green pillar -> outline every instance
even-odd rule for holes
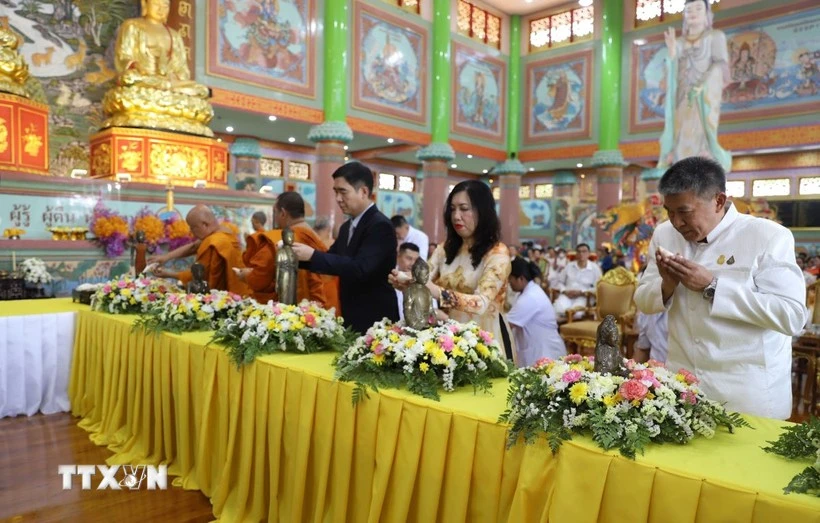
[[[449,139],[451,91],[450,23],[450,0],[433,0],[434,11],[432,37],[433,58],[432,69],[433,74],[432,85],[432,126],[431,133],[432,143],[447,143]]]
[[[326,0],[325,5],[324,28],[324,109],[326,122],[345,122],[347,110],[347,87],[348,43],[347,39],[350,29],[348,22],[348,6],[350,2],[346,0]]]
[[[520,120],[521,108],[520,104],[521,86],[521,15],[512,15],[510,19],[510,26],[509,35],[510,39],[509,52],[509,66],[507,91],[508,95],[507,118],[507,154],[508,158],[518,153],[520,141]]]
[[[599,130],[599,149],[603,151],[618,149],[620,136],[621,110],[621,62],[623,15],[623,2],[619,0],[605,0],[599,3],[603,5],[602,29],[600,93]]]

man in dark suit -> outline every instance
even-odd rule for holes
[[[345,324],[362,334],[376,322],[386,317],[397,322],[399,318],[395,292],[386,279],[397,262],[397,241],[392,222],[376,208],[371,199],[374,178],[371,170],[361,163],[351,162],[342,166],[333,174],[334,188],[337,203],[343,212],[352,218],[341,226],[337,239],[325,254],[302,244],[294,244],[293,248],[299,260],[306,263],[308,269],[313,272],[338,276],[340,280],[340,301]]]

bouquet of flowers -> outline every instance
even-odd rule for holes
[[[113,258],[122,255],[125,250],[129,234],[129,227],[127,219],[115,211],[107,208],[100,199],[94,208],[93,215],[89,227],[90,231],[95,235],[94,241],[104,248],[106,257]]]
[[[247,302],[241,296],[225,291],[212,290],[207,294],[166,294],[164,300],[154,301],[137,321],[134,327],[154,332],[165,331],[176,333],[201,330],[211,330],[217,328],[221,321],[235,316]]]
[[[149,248],[154,249],[161,242],[165,239],[165,225],[161,219],[152,211],[146,206],[137,213],[133,219],[132,224],[134,235],[139,232],[143,232],[145,236],[145,242]]]
[[[239,366],[250,363],[259,355],[282,351],[309,353],[325,350],[341,351],[352,341],[353,335],[342,326],[343,320],[336,317],[333,311],[327,311],[314,302],[304,301],[297,306],[271,302],[266,305],[251,303],[238,312],[235,317],[226,319],[213,336],[212,341],[226,346],[230,357]]]
[[[195,240],[186,221],[179,216],[175,214],[163,220],[165,231],[165,238],[168,243],[168,247],[169,251],[190,243]]]
[[[451,320],[430,328],[418,331],[385,319],[375,324],[334,362],[337,380],[356,382],[353,398],[354,405],[365,396],[367,386],[377,391],[380,386],[395,388],[406,386],[409,391],[427,398],[439,400],[439,387],[447,391],[453,391],[456,387],[470,384],[477,390],[489,391],[491,378],[502,377],[507,374],[507,365],[491,334],[482,330],[473,322],[462,324]]]
[[[684,368],[674,373],[652,359],[646,364],[624,361],[629,374],[625,377],[594,372],[593,359],[575,354],[554,361],[544,358],[531,367],[520,369],[512,373],[508,397],[508,408],[501,416],[499,421],[510,423],[509,444],[514,444],[522,434],[528,442],[544,431],[553,453],[557,451],[563,441],[571,439],[573,432],[591,431],[593,440],[605,450],[618,448],[623,456],[632,458],[652,441],[685,444],[698,434],[710,439],[720,425],[732,432],[735,427],[750,426],[739,414],[727,412],[722,405],[705,397],[698,387],[698,379]]]
[[[804,493],[815,496],[820,497],[820,418],[812,418],[807,422],[784,427],[784,431],[775,442],[767,442],[772,446],[763,448],[764,451],[776,454],[791,459],[807,460],[812,463],[792,479],[784,489],[785,493]]]
[[[24,280],[30,284],[39,285],[51,283],[53,279],[49,273],[45,264],[40,258],[30,258],[23,261],[20,265],[20,267],[24,275]]]
[[[144,312],[155,303],[163,300],[166,294],[179,292],[178,288],[162,280],[143,278],[134,279],[129,276],[125,275],[106,283],[92,296],[91,303],[92,310],[107,312],[113,314],[132,314]]]

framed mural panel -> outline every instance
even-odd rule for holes
[[[207,33],[207,74],[245,83],[273,89],[308,98],[315,98],[315,35],[310,22],[315,19],[315,0],[209,0],[208,7],[209,29]]]
[[[505,126],[506,86],[507,67],[504,61],[481,52],[460,43],[452,42],[452,54],[455,67],[455,72],[452,82],[452,131],[477,138],[497,142],[503,142]]]
[[[816,37],[820,22],[820,8],[810,8],[813,2],[801,2],[794,5],[734,18],[718,27],[726,33],[729,57],[727,85],[724,90],[721,108],[721,123],[785,117],[816,112],[820,99],[820,45]],[[632,45],[632,74],[630,89],[629,129],[631,133],[660,130],[663,126],[666,89],[666,64],[667,52],[662,33],[651,37],[644,46]]]
[[[354,11],[353,50],[353,108],[422,124],[427,123],[427,31],[424,27],[414,24],[407,18],[400,18],[360,2],[356,2]]]
[[[589,49],[584,51],[529,63],[526,67],[526,124],[524,142],[530,144],[585,138],[591,137],[591,122],[592,102],[591,89],[592,85],[591,70],[593,58],[593,51]]]

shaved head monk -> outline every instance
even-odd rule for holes
[[[200,242],[183,247],[153,260],[159,263],[163,263],[171,259],[182,257],[192,254],[191,250],[196,247],[196,262],[205,266],[206,280],[211,289],[228,291],[245,296],[249,294],[249,289],[236,275],[231,269],[235,267],[243,267],[240,244],[234,234],[222,228],[210,208],[203,205],[197,205],[187,214],[186,219],[192,233]],[[176,278],[186,284],[193,278],[190,271],[175,272],[161,267],[154,270],[154,274],[160,277]]]
[[[242,256],[245,268],[236,271],[238,278],[247,284],[251,292],[251,297],[260,303],[266,303],[271,300],[277,300],[275,275],[276,271],[276,244],[282,240],[282,233],[280,229],[266,230],[262,227],[257,228],[260,214],[263,219],[262,224],[266,223],[266,217],[264,213],[258,212],[252,216],[252,222],[255,232],[246,238],[246,248]]]

